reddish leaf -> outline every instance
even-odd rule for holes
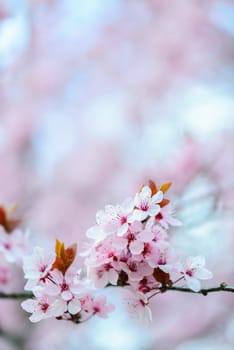
[[[64,275],[73,262],[76,256],[77,249],[77,245],[75,244],[73,244],[65,249],[64,244],[64,243],[56,239],[56,244],[55,249],[56,255],[56,259],[53,265],[53,268],[57,269],[63,273]]]
[[[167,190],[171,187],[172,183],[173,182],[168,182],[163,184],[162,184],[159,189],[160,190],[164,193],[167,191],[169,191]]]
[[[158,189],[157,191],[157,187],[155,183],[151,180],[148,181],[148,186],[149,186],[152,192],[152,196],[157,193]],[[141,192],[143,188],[143,187],[146,185],[142,184],[139,189],[139,192]]]
[[[17,206],[13,205],[6,211],[7,210],[3,207],[0,207],[0,225],[4,227],[5,231],[8,233],[12,232],[21,222],[22,221],[21,218],[11,218],[11,217],[14,212]]]
[[[165,198],[159,203],[159,204],[161,208],[169,204],[170,202],[171,201]]]
[[[6,212],[4,208],[2,207],[0,207],[0,225],[5,227],[7,218]]]
[[[149,180],[149,186],[152,192],[152,196],[157,193],[158,190],[156,184],[151,180]]]
[[[169,285],[171,282],[170,278],[170,274],[168,273],[166,273],[159,268],[155,268],[153,274],[154,277],[156,281],[160,282],[163,285]]]

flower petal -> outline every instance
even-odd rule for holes
[[[69,313],[73,314],[73,315],[78,313],[81,309],[81,305],[79,299],[75,298],[71,300],[68,305],[68,309]]]

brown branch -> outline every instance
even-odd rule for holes
[[[31,293],[8,293],[0,292],[0,298],[5,299],[11,299],[16,300],[30,298],[34,297],[35,296]]]
[[[226,285],[225,283],[221,283],[219,286],[205,289],[202,289],[197,292],[196,292],[191,289],[186,287],[174,286],[165,286],[158,288],[161,293],[163,293],[167,291],[174,291],[192,293],[197,294],[201,294],[205,296],[213,292],[229,292],[234,293],[234,287]]]
[[[157,294],[160,293],[164,293],[168,291],[173,291],[189,293],[197,294],[201,294],[205,296],[213,292],[229,292],[234,293],[234,288],[233,286],[229,286],[225,283],[222,283],[218,286],[205,289],[202,289],[197,292],[196,292],[191,289],[187,287],[177,286],[164,286],[157,288]],[[26,293],[28,292],[22,293],[6,293],[0,292],[0,299],[10,299],[17,300],[22,299],[33,298],[34,297],[33,293]],[[107,285],[106,287],[110,286],[114,286],[112,285]],[[155,294],[153,294],[150,298],[154,295]]]

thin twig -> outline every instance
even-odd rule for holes
[[[0,298],[5,299],[11,299],[15,300],[22,299],[31,298],[35,296],[31,293],[8,293],[0,292]]]
[[[205,296],[213,292],[229,292],[234,293],[234,288],[233,286],[229,286],[224,283],[222,283],[218,286],[205,289],[202,289],[196,292],[191,289],[187,287],[173,286],[166,286],[158,287],[157,290],[158,290],[157,294],[159,293],[163,293],[169,291],[174,291],[190,293],[197,294],[201,294]],[[31,293],[6,293],[0,292],[0,298],[5,299],[11,299],[16,300],[21,299],[32,298],[35,296]],[[151,298],[153,295],[149,297]]]
[[[219,286],[205,289],[202,289],[196,292],[191,289],[186,287],[172,286],[164,286],[159,288],[159,290],[163,293],[167,291],[175,291],[191,293],[197,294],[201,294],[205,296],[213,292],[229,292],[234,293],[234,287],[226,285],[225,283],[221,283]]]

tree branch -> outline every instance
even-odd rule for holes
[[[191,293],[197,294],[201,294],[205,296],[213,292],[229,292],[234,293],[234,287],[226,285],[225,283],[221,283],[219,286],[205,289],[202,289],[197,292],[196,292],[191,289],[186,287],[174,286],[164,286],[159,288],[159,290],[163,293],[167,291],[175,291]]]
[[[15,300],[22,299],[31,298],[35,296],[31,293],[8,293],[0,292],[0,298],[5,299],[11,299]]]
[[[175,291],[189,293],[197,294],[201,294],[205,296],[213,292],[229,292],[234,293],[234,288],[233,286],[229,286],[222,282],[219,286],[205,289],[202,289],[197,292],[196,292],[191,289],[187,287],[173,286],[164,286],[157,288],[158,292],[164,293],[168,291]],[[22,299],[33,298],[34,297],[33,293],[26,293],[28,292],[22,293],[6,293],[0,292],[0,299],[10,299],[17,300]],[[109,286],[108,284],[107,287]]]

